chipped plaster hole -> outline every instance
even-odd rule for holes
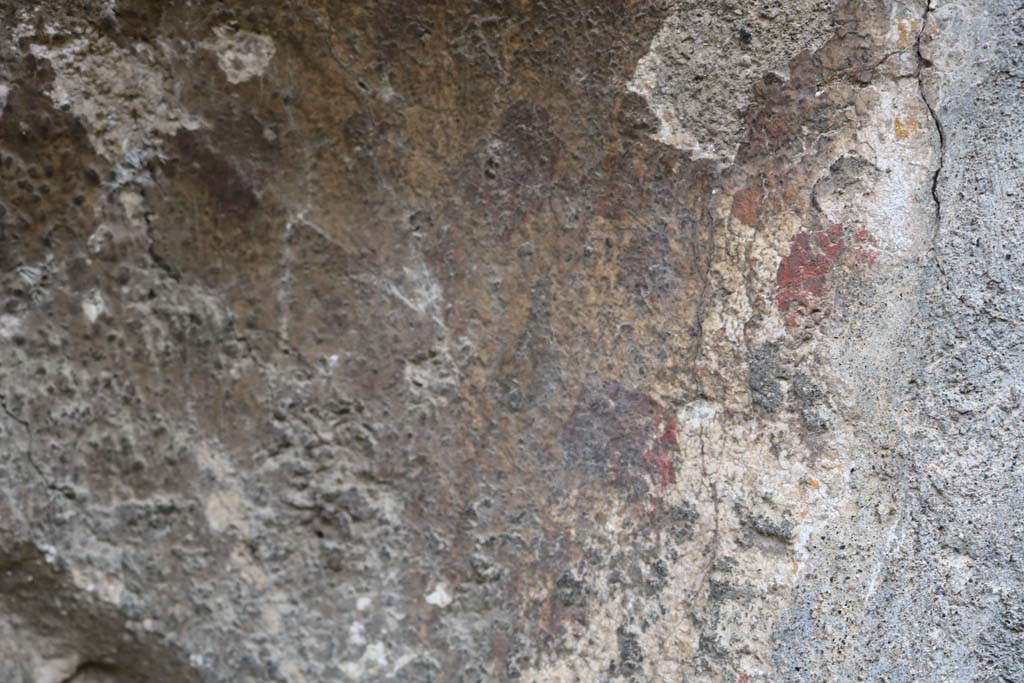
[[[690,153],[695,157],[731,162],[745,134],[744,112],[751,103],[754,84],[771,72],[788,79],[789,63],[800,53],[820,48],[831,34],[831,2],[827,0],[799,0],[767,8],[760,3],[680,3],[676,12],[668,17],[652,41],[648,53],[639,60],[628,89],[644,98],[660,123],[655,140]]]
[[[214,29],[215,39],[213,49],[217,55],[218,64],[230,84],[238,84],[263,75],[269,66],[276,51],[275,43],[267,36],[243,30],[236,30],[226,26],[221,26]]]

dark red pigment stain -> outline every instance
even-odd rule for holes
[[[259,197],[250,180],[237,171],[229,158],[215,150],[208,136],[186,130],[176,134],[173,139],[176,148],[182,160],[189,165],[196,176],[204,179],[202,184],[206,191],[215,200],[213,204],[221,214],[227,214],[242,218],[247,216],[259,206]]]
[[[858,246],[855,251],[855,255],[856,263],[861,266],[872,266],[876,263],[878,255],[877,242],[873,234],[867,229],[861,228],[855,232],[855,241]]]
[[[502,238],[512,234],[547,200],[564,144],[556,134],[552,117],[541,105],[520,100],[507,108],[496,136],[486,144],[482,144],[468,157],[463,179],[459,181],[472,188],[473,194],[469,200],[486,218]]]
[[[675,418],[663,410],[655,416],[655,423],[661,432],[650,449],[642,455],[652,476],[656,473],[661,481],[661,486],[676,483],[676,474],[672,458],[672,452],[678,450],[678,425]]]
[[[560,438],[568,465],[586,474],[625,490],[629,500],[647,501],[652,484],[662,488],[676,482],[677,478],[672,455],[678,448],[678,425],[670,411],[645,394],[613,382],[603,382],[584,389],[577,400],[572,415],[564,427]]]
[[[857,230],[850,245],[841,225],[834,225],[825,230],[800,232],[790,241],[790,253],[780,261],[776,280],[779,291],[775,300],[779,308],[786,315],[785,322],[788,326],[796,325],[800,317],[819,310],[828,292],[829,278],[834,269],[841,266],[864,267],[874,265],[877,259],[877,252],[874,248],[875,241],[873,235],[866,229]]]

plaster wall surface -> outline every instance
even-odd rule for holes
[[[0,1],[0,683],[531,681],[545,682],[1024,681],[1021,436],[1024,101],[1024,10],[1005,0],[921,0],[418,2],[111,0]]]

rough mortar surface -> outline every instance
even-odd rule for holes
[[[0,0],[0,683],[677,682],[1024,682],[1024,466],[1019,462],[1024,368],[1024,169],[1024,10],[1008,0],[497,1]]]

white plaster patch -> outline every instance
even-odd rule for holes
[[[226,26],[221,26],[214,29],[215,38],[213,49],[217,56],[219,66],[230,84],[238,84],[263,75],[269,66],[276,51],[275,43],[267,36],[243,30],[236,30]]]
[[[32,44],[29,51],[37,58],[49,61],[55,73],[53,85],[48,95],[57,107],[70,111],[84,123],[92,146],[98,154],[115,163],[116,183],[126,182],[140,175],[147,160],[161,157],[161,138],[182,129],[196,130],[203,121],[184,110],[170,94],[174,90],[165,83],[165,74],[152,48],[140,44],[129,50],[100,35],[90,33],[81,35],[58,46]]]
[[[717,404],[702,400],[698,400],[688,404],[678,412],[677,419],[679,423],[689,425],[691,428],[696,429],[706,422],[716,417],[719,411],[719,407]]]
[[[21,319],[15,316],[7,315],[0,315],[0,338],[5,339],[12,339],[21,329]]]
[[[87,246],[90,252],[95,255],[100,253],[113,243],[114,239],[114,230],[109,224],[105,223],[99,225],[95,231],[90,236],[87,241]]]
[[[22,281],[25,284],[32,288],[38,287],[42,283],[47,271],[46,267],[41,265],[25,265],[17,268],[15,272]]]
[[[81,305],[83,313],[90,324],[94,324],[102,315],[109,312],[103,294],[98,290],[93,289],[83,299]]]
[[[460,337],[453,348],[449,336],[449,331],[444,321],[445,301],[443,288],[428,266],[421,259],[411,265],[389,273],[383,277],[375,275],[357,275],[355,279],[369,283],[379,288],[416,315],[433,321],[437,329],[436,340],[429,355],[406,363],[403,374],[408,390],[419,402],[434,406],[445,405],[448,401],[448,395],[458,384],[462,363],[473,350],[472,341]]]
[[[71,572],[73,582],[88,593],[92,593],[105,602],[115,605],[121,604],[127,592],[124,584],[114,575],[105,573],[98,569],[90,567],[72,567]]]
[[[359,660],[352,662],[347,662],[342,665],[342,672],[351,680],[365,680],[361,677],[368,673],[376,673],[386,669],[388,662],[386,649],[383,643],[379,642],[375,642],[368,646]]]
[[[75,653],[65,653],[60,656],[49,658],[40,657],[33,669],[33,676],[32,680],[38,683],[60,683],[71,680],[81,663],[80,657]]]
[[[137,222],[141,221],[145,219],[145,199],[140,193],[133,191],[127,190],[118,193],[118,201],[130,221]]]
[[[36,35],[33,14],[30,7],[22,7],[17,10],[18,21],[12,33],[12,36],[14,44],[23,39]]]
[[[453,598],[446,583],[442,582],[437,584],[433,591],[425,596],[425,601],[429,604],[443,608],[448,606],[452,603]]]
[[[365,635],[365,628],[362,623],[357,621],[351,624],[348,630],[348,644],[353,647],[360,647],[367,644],[367,641]]]
[[[272,604],[265,604],[260,607],[261,620],[269,634],[280,634],[283,628],[282,616],[280,611]]]
[[[859,131],[862,151],[881,172],[879,180],[863,200],[850,202],[867,228],[873,233],[883,254],[890,252],[902,258],[913,257],[928,245],[932,217],[931,174],[935,164],[937,134],[927,108],[920,100],[920,95],[914,83],[900,80],[894,88],[880,89],[878,107],[871,112],[871,123],[864,127],[877,132],[873,135]]]
[[[410,309],[422,315],[429,315],[440,323],[441,305],[443,301],[443,292],[440,284],[424,263],[420,262],[411,267],[407,266],[403,267],[401,276],[393,280],[386,281],[385,290]]]
[[[56,566],[56,562],[59,555],[58,551],[53,545],[46,543],[42,543],[37,546],[44,554],[44,558],[47,563],[52,566]]]
[[[245,512],[244,505],[241,497],[237,492],[229,490],[215,492],[208,498],[205,509],[206,517],[211,529],[219,534],[231,527],[235,527],[243,533],[248,533],[249,527]]]

